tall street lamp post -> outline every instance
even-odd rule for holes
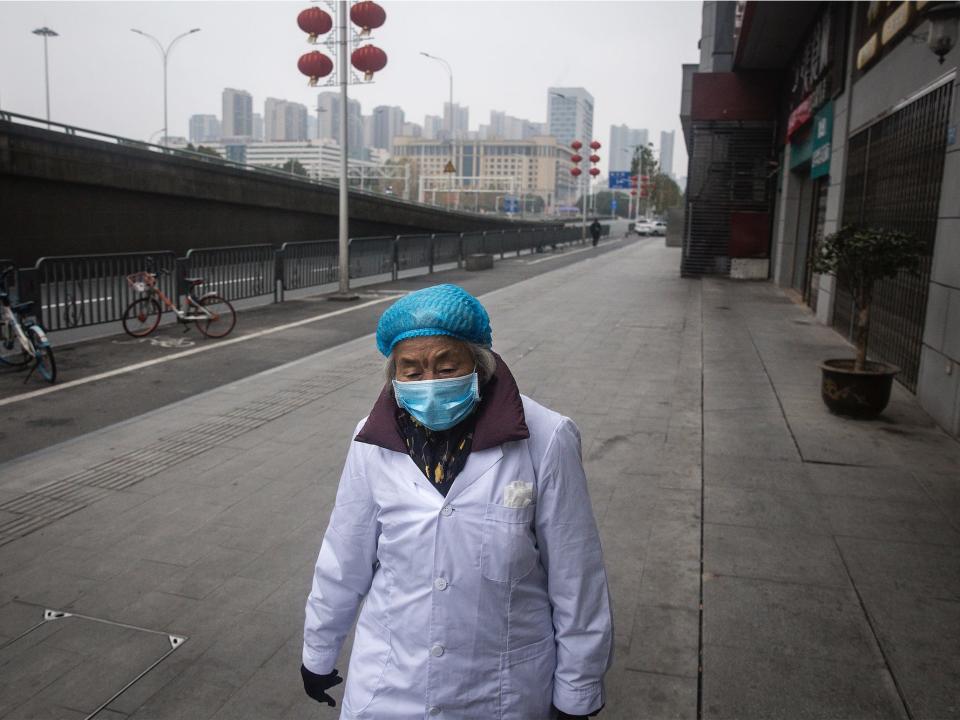
[[[48,27],[45,26],[40,28],[33,30],[33,34],[43,37],[44,59],[45,89],[46,103],[46,118],[49,125],[50,120],[50,104],[49,81],[48,46],[48,37],[57,37],[58,33]]]
[[[200,31],[200,28],[194,28],[177,36],[169,43],[165,49],[159,40],[155,37],[138,29],[132,28],[131,31],[150,39],[156,46],[161,54],[163,66],[163,92],[164,122],[162,143],[166,148],[169,138],[168,129],[167,86],[167,75],[168,57],[176,43],[186,36]]]
[[[455,155],[454,128],[453,83],[453,78],[452,69],[449,63],[444,59],[422,51],[421,50],[420,54],[430,59],[436,60],[444,65],[449,75],[449,125],[448,129],[451,146],[451,165],[456,168]],[[457,172],[453,172],[451,178],[451,189],[453,184],[453,176]]]

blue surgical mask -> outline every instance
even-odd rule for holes
[[[407,410],[414,419],[431,430],[446,430],[456,425],[472,411],[480,399],[478,376],[475,371],[470,374],[456,378],[432,380],[400,382],[393,380],[393,386],[396,399],[401,407]]]

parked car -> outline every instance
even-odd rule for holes
[[[653,221],[643,220],[638,220],[635,225],[634,230],[638,235],[647,236],[654,234],[655,227]]]
[[[653,224],[653,231],[651,234],[659,236],[666,236],[667,225],[665,221],[655,221]]]

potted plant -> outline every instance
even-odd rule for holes
[[[823,240],[813,262],[813,271],[820,273],[832,273],[841,278],[852,294],[855,305],[855,324],[854,343],[857,351],[855,359],[828,359],[821,364],[823,400],[832,412],[863,418],[876,417],[883,411],[889,400],[893,380],[900,368],[891,365],[867,360],[869,330],[874,286],[881,279],[895,276],[900,271],[917,272],[923,246],[912,235],[888,229],[848,225]]]

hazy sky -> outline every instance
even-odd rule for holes
[[[656,145],[661,130],[676,130],[674,172],[685,176],[686,158],[678,120],[682,63],[698,61],[700,2],[529,2],[383,0],[387,23],[376,32],[374,43],[386,51],[390,61],[371,86],[350,86],[351,97],[361,101],[365,115],[381,104],[402,106],[408,121],[422,123],[425,114],[440,114],[448,93],[447,74],[440,64],[418,55],[421,50],[447,59],[454,71],[454,101],[469,106],[471,130],[488,121],[491,109],[536,121],[545,121],[547,86],[584,86],[595,98],[594,132],[606,149],[611,124],[648,128]],[[254,96],[254,112],[262,113],[267,96],[296,101],[315,108],[317,89],[310,88],[295,66],[299,55],[311,49],[295,18],[311,2],[166,2],[41,2],[0,0],[0,107],[11,112],[44,117],[43,40],[30,32],[46,24],[61,35],[49,40],[51,118],[60,122],[144,140],[163,127],[162,64],[155,45],[129,30],[136,27],[167,42],[180,33],[197,26],[201,31],[182,40],[171,54],[168,67],[170,135],[187,135],[189,115],[197,113],[221,114],[221,92],[224,87],[244,88]]]

